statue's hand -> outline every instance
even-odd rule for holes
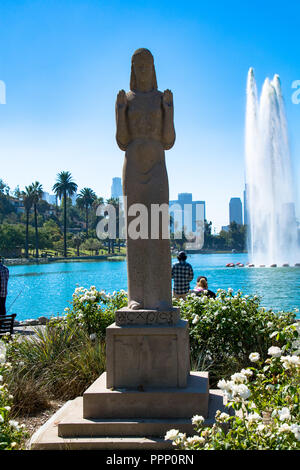
[[[120,90],[117,96],[116,104],[118,109],[126,108],[127,106],[127,98],[126,94],[124,90]]]
[[[171,90],[168,89],[164,91],[163,96],[162,102],[163,104],[164,109],[173,107],[173,95],[171,91]]]

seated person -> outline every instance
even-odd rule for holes
[[[202,295],[203,294],[208,296],[209,297],[215,298],[216,296],[216,294],[212,291],[208,289],[208,287],[207,278],[204,276],[199,276],[197,279],[197,283],[193,291],[195,293],[198,295]]]

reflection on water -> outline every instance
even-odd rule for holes
[[[32,276],[40,276],[57,275],[57,272],[29,272],[27,273],[23,273],[11,274],[10,277],[15,277]],[[71,271],[65,271],[61,270],[60,273],[61,274],[68,273]],[[88,270],[81,270],[81,272],[88,272]]]
[[[65,307],[69,306],[74,291],[77,286],[89,287],[94,284],[97,289],[112,293],[113,291],[123,289],[127,290],[127,270],[125,261],[106,261],[92,262],[59,263],[25,266],[10,266],[9,294],[7,301],[8,309],[13,302],[10,313],[17,313],[17,319],[36,318],[43,315],[49,316],[63,313]],[[197,254],[189,256],[188,260],[194,268],[194,279],[191,284],[191,288],[195,286],[196,278],[200,275],[205,275],[208,280],[209,288],[215,291],[219,288],[233,288],[235,292],[240,289],[246,294],[256,294],[262,297],[262,306],[272,308],[276,311],[300,309],[300,268],[293,267],[275,268],[251,268],[245,267],[225,268],[228,262],[247,264],[247,254],[223,254],[203,255]]]

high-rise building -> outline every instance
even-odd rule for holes
[[[77,196],[77,192],[75,192],[71,197],[72,205],[75,205],[76,204],[76,200],[78,195]]]
[[[42,199],[49,203],[50,204],[55,205],[56,201],[56,196],[48,193],[49,192],[43,192]]]
[[[242,209],[242,203],[240,198],[235,197],[230,199],[229,208],[229,224],[233,223],[231,222],[235,222],[239,225],[243,225]]]
[[[169,205],[173,208],[177,206],[177,209],[173,209],[173,213],[171,214],[173,218],[173,223],[171,227],[172,232],[176,232],[185,227],[187,233],[193,232],[194,234],[197,230],[197,221],[205,219],[205,201],[193,201],[192,193],[178,193],[178,200],[173,200],[169,201]]]
[[[121,178],[119,177],[115,177],[112,179],[111,194],[111,198],[122,198],[123,194],[122,189],[122,185]]]

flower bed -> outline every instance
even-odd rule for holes
[[[260,299],[256,296],[243,296],[241,292],[234,293],[231,289],[227,291],[219,290],[215,300],[204,296],[188,295],[186,301],[174,299],[174,304],[180,307],[182,317],[189,322],[191,354],[193,370],[209,370],[211,388],[218,385],[227,394],[231,408],[238,412],[238,416],[216,414],[216,424],[211,428],[203,428],[203,417],[196,416],[193,421],[197,432],[194,437],[185,437],[175,430],[168,434],[175,444],[186,449],[283,448],[296,448],[298,444],[299,418],[299,331],[294,312],[275,312],[260,307]],[[17,334],[7,345],[7,355],[11,365],[1,366],[0,373],[7,383],[1,382],[0,428],[6,448],[19,448],[24,437],[24,431],[11,416],[12,411],[19,416],[25,413],[36,412],[49,408],[49,399],[64,400],[71,399],[81,394],[105,369],[105,330],[114,320],[114,312],[127,304],[127,294],[123,290],[110,295],[91,286],[89,290],[80,287],[75,290],[71,304],[60,318],[52,318],[43,329],[36,329],[34,336],[19,338]]]
[[[218,387],[223,390],[228,402],[228,413],[218,411],[215,416],[216,422],[212,427],[205,427],[203,416],[194,416],[192,420],[195,430],[195,436],[188,437],[175,429],[170,430],[165,436],[165,440],[171,440],[176,448],[195,450],[300,450],[300,414],[299,401],[300,369],[299,342],[300,328],[299,321],[284,328],[281,334],[276,334],[276,340],[280,341],[280,335],[286,335],[290,340],[282,347],[274,345],[268,349],[268,356],[267,360],[261,360],[259,352],[254,352],[249,355],[249,366],[238,373],[232,374],[229,380],[222,379],[218,383]]]
[[[289,330],[284,329],[295,322],[295,312],[281,312],[277,313],[260,307],[260,300],[258,296],[243,296],[242,292],[233,293],[232,289],[224,290],[218,289],[216,300],[205,295],[199,296],[192,294],[187,296],[186,300],[174,300],[174,304],[180,307],[182,317],[189,321],[191,357],[192,367],[196,370],[210,370],[210,384],[213,388],[221,378],[229,378],[233,373],[237,372],[247,365],[249,361],[249,354],[253,351],[257,351],[261,357],[266,359],[268,350],[275,340],[281,347],[290,337]]]

